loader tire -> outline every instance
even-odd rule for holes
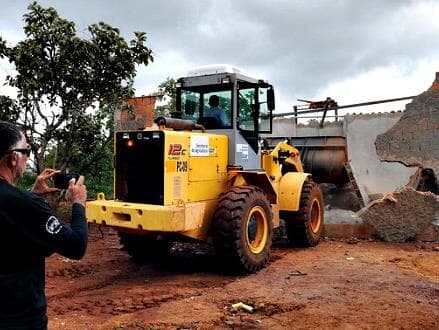
[[[133,259],[134,261],[139,262],[158,260],[163,257],[167,256],[170,251],[171,247],[171,243],[167,240],[158,240],[156,235],[137,235],[119,232],[119,239],[122,246],[122,250],[126,251]]]
[[[299,211],[295,212],[291,212],[286,221],[286,228],[288,240],[290,245],[304,247],[316,246],[318,244],[322,234],[324,218],[323,210],[324,206],[322,193],[318,184],[310,180],[305,182],[302,188],[300,202]]]
[[[246,272],[255,272],[264,267],[269,262],[273,231],[271,206],[266,196],[261,189],[253,186],[237,186],[221,194],[216,210],[213,217],[213,244],[217,253],[227,261],[233,268],[231,269]]]

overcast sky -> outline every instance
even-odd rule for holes
[[[136,95],[145,95],[153,92],[157,85],[168,77],[178,78],[194,67],[215,63],[226,63],[241,68],[249,75],[267,80],[275,86],[278,112],[291,111],[298,98],[314,100],[323,100],[329,95],[341,105],[380,99],[417,95],[429,87],[439,66],[439,1],[419,0],[317,0],[160,0],[155,1],[141,0],[77,0],[73,1],[51,0],[39,0],[40,5],[54,7],[61,17],[75,22],[78,35],[88,38],[87,25],[102,21],[119,28],[126,39],[132,39],[134,31],[145,31],[148,37],[147,45],[153,50],[155,59],[149,66],[139,68],[135,83]],[[24,38],[22,17],[30,1],[18,0],[0,0],[0,35],[12,45]],[[0,64],[0,82],[4,82],[4,76],[13,71],[3,60]],[[372,107],[353,110],[357,112],[379,111],[383,108]],[[400,104],[386,104],[384,109],[399,109],[404,106]],[[8,87],[0,86],[0,94],[10,95],[12,91]]]

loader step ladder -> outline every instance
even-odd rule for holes
[[[365,204],[362,196],[358,186],[352,172],[352,169],[349,162],[346,162],[344,166],[350,182],[356,195],[357,195],[359,202],[361,208],[365,207]]]

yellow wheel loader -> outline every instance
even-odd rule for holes
[[[142,259],[158,257],[168,253],[172,242],[182,240],[193,240],[211,243],[219,254],[238,269],[247,272],[254,272],[265,266],[269,260],[274,228],[279,227],[282,218],[285,222],[289,242],[294,245],[313,246],[318,243],[322,232],[324,217],[323,197],[318,185],[311,180],[310,174],[304,173],[298,150],[285,142],[278,143],[276,147],[269,150],[259,138],[259,133],[270,133],[275,100],[273,87],[265,81],[248,77],[236,69],[226,66],[204,68],[177,80],[177,111],[172,118],[160,117],[155,120],[156,126],[136,131],[116,132],[115,137],[115,157],[114,200],[106,200],[104,194],[99,194],[97,200],[87,203],[87,218],[89,222],[110,226],[117,230],[124,248],[133,258]],[[214,94],[219,101],[214,112],[208,102]],[[219,110],[224,112],[221,118],[213,116]]]

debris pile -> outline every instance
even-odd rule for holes
[[[368,207],[359,212],[359,216],[367,223],[373,226],[376,232],[381,239],[391,242],[404,242],[427,230],[431,226],[432,220],[439,215],[439,196],[429,192],[419,192],[410,187],[405,187],[369,204]]]
[[[359,214],[364,221],[373,226],[377,234],[385,241],[398,242],[404,242],[429,229],[435,233],[433,240],[439,240],[439,197],[438,193],[439,161],[439,73],[436,73],[436,79],[431,87],[425,92],[414,98],[412,102],[406,106],[406,109],[399,121],[388,131],[377,136],[375,143],[377,153],[382,161],[399,162],[411,167],[416,166],[420,169],[413,175],[407,185],[380,199],[371,203],[363,210]]]

